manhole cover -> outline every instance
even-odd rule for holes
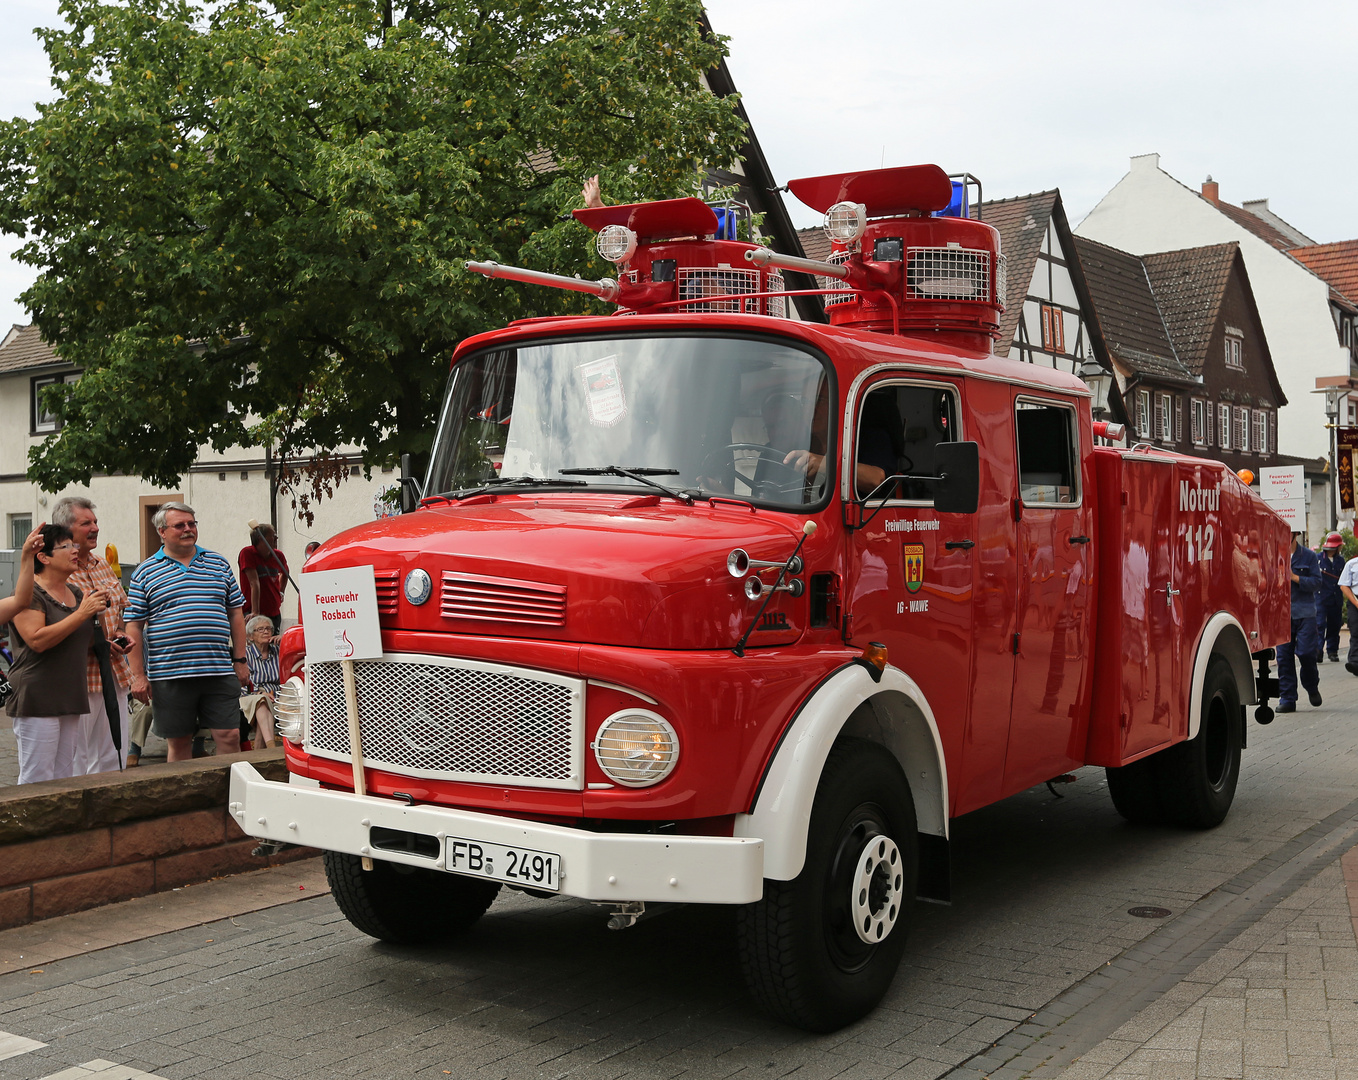
[[[1129,915],[1140,918],[1155,919],[1165,918],[1173,914],[1170,910],[1162,907],[1148,906],[1138,906],[1127,910]]]

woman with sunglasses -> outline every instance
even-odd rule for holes
[[[101,590],[82,597],[80,589],[67,581],[78,565],[79,547],[68,527],[46,524],[42,529],[42,546],[34,555],[34,582],[31,606],[13,616],[15,660],[10,675],[16,689],[5,707],[13,722],[19,754],[19,784],[73,776],[80,716],[89,710],[86,670],[96,615],[108,602]]]

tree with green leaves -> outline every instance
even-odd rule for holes
[[[223,4],[181,0],[62,0],[64,28],[41,31],[58,95],[35,119],[0,122],[0,229],[27,237],[18,257],[41,271],[24,300],[46,341],[85,373],[77,383],[49,391],[64,428],[31,451],[30,476],[50,491],[115,469],[172,487],[206,446],[268,445],[285,458],[357,443],[369,467],[427,449],[450,354],[459,339],[521,317],[602,308],[574,295],[487,280],[462,269],[465,259],[489,259],[541,269],[602,276],[587,230],[568,218],[584,177],[599,171],[610,202],[693,195],[704,165],[730,166],[743,135],[731,101],[709,94],[702,80],[724,47],[700,31],[701,0],[376,0],[237,0]]]

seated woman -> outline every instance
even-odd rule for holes
[[[257,727],[259,739],[266,748],[275,746],[273,702],[279,687],[279,654],[270,616],[257,615],[248,621],[246,658],[250,679],[248,690],[241,695],[240,706],[248,727]]]

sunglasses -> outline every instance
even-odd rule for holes
[[[54,546],[52,550],[54,555],[57,551],[69,550],[79,550],[79,545],[74,542],[63,542]]]
[[[189,530],[191,529],[196,530],[197,526],[197,521],[184,522],[169,524],[165,528],[181,531]]]

